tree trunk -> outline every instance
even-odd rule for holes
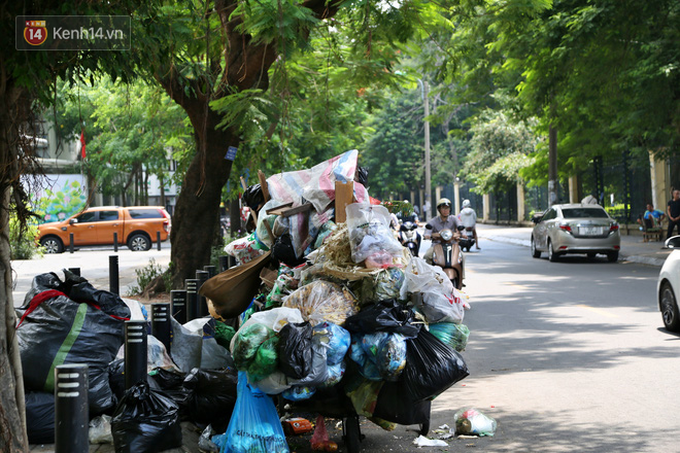
[[[558,176],[557,153],[557,130],[552,123],[549,126],[549,164],[548,197],[549,207],[557,203],[558,197],[557,192]]]
[[[28,441],[26,431],[23,379],[15,328],[16,319],[12,291],[12,273],[10,259],[9,226],[9,205],[12,181],[19,178],[18,134],[18,124],[22,124],[26,119],[26,109],[30,104],[19,88],[9,88],[0,94],[0,258],[0,298],[3,302],[3,306],[0,310],[0,453],[28,452]]]
[[[222,189],[229,177],[232,162],[223,158],[229,145],[238,147],[239,138],[229,130],[214,129],[222,118],[198,100],[185,108],[194,126],[197,152],[188,169],[177,202],[174,213],[171,234],[171,261],[176,265],[172,280],[173,289],[183,288],[185,279],[194,278],[197,269],[201,269],[210,262],[210,252],[216,230],[219,226],[219,208]]]
[[[159,175],[160,195],[160,205],[166,207],[166,198],[164,184],[164,180],[165,180],[163,171]]]

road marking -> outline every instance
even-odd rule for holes
[[[504,284],[516,287],[517,288],[525,290],[528,290],[529,288],[523,285],[518,284],[514,282],[501,282]]]
[[[602,315],[606,317],[610,317],[615,318],[619,316],[614,314],[613,314],[601,309],[582,304],[578,305],[577,306],[577,307],[586,309],[597,313]]]

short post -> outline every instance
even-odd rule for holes
[[[161,251],[161,235],[160,231],[157,231],[156,234],[157,250],[160,251]]]
[[[117,255],[110,255],[109,258],[109,270],[110,292],[119,295],[119,263]]]
[[[152,335],[164,344],[168,353],[170,353],[172,340],[172,334],[170,318],[170,303],[162,302],[164,303],[153,303],[151,307],[152,331]]]
[[[219,262],[220,272],[223,272],[230,268],[229,263],[228,257],[227,255],[223,255],[219,257]]]
[[[186,279],[185,282],[187,297],[186,305],[187,309],[187,322],[197,318],[199,309],[198,307],[199,303],[198,288],[199,280],[195,279]]]
[[[141,381],[146,381],[147,371],[147,325],[145,321],[125,321],[125,355],[124,359],[125,377],[125,386],[126,390],[132,387]]]
[[[55,453],[89,452],[89,440],[88,436],[89,428],[88,389],[88,366],[84,364],[68,364],[56,366],[54,371],[55,381]]]
[[[214,277],[217,273],[217,267],[214,265],[205,265],[204,268],[204,270],[208,272],[208,279]]]
[[[187,290],[171,290],[172,310],[172,315],[178,323],[183,324],[187,322],[187,309],[186,305],[187,299]]]
[[[72,268],[68,268],[69,271],[75,275],[80,276],[81,276],[81,269],[79,267],[76,267]]]
[[[74,235],[73,233],[69,233],[69,250],[71,254],[74,253]]]
[[[116,232],[113,233],[114,248],[114,252],[118,252],[118,233]]]
[[[197,317],[201,317],[208,316],[209,314],[206,297],[199,295],[198,300],[198,306]],[[205,281],[207,281],[209,277],[209,272],[202,270],[196,270],[196,279],[198,280],[197,291],[198,292]]]

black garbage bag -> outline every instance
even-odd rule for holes
[[[124,359],[116,359],[111,361],[107,369],[109,376],[109,384],[111,389],[117,400],[121,399],[126,389],[125,386],[125,373]]]
[[[118,401],[122,398],[126,390],[125,373],[125,363],[124,359],[116,359],[109,363],[108,369],[109,383],[112,392]],[[147,383],[154,389],[167,391],[154,379],[153,380],[149,374],[147,377]]]
[[[294,379],[302,379],[308,375],[311,370],[312,354],[312,349],[311,345],[313,328],[309,322],[301,323],[288,323],[280,330],[278,347],[279,369],[287,376]]]
[[[408,398],[404,397],[400,385],[394,382],[385,381],[378,395],[373,416],[380,418],[387,421],[404,425],[409,425],[426,423],[430,420],[431,400],[417,401],[412,401]]]
[[[112,434],[116,453],[154,453],[182,446],[182,435],[179,414],[179,406],[167,395],[163,391],[151,388],[148,383],[140,382],[127,390],[116,408],[111,421]]]
[[[358,166],[356,170],[355,180],[365,186],[367,186],[368,180],[368,169],[365,167]]]
[[[225,432],[231,418],[237,396],[238,375],[236,370],[229,368],[222,370],[202,370],[195,367],[186,377],[182,385],[188,392],[187,407],[189,418],[192,422],[203,424],[211,424],[216,432]]]
[[[406,341],[407,345],[406,365],[398,382],[402,382],[401,395],[413,402],[433,398],[470,374],[465,362],[460,354],[442,342],[427,330],[422,329],[417,337]]]
[[[253,185],[246,188],[242,196],[243,202],[252,210],[257,212],[258,207],[265,203],[263,192],[260,183]]]
[[[185,387],[183,384],[188,374],[160,368],[157,368],[149,373],[150,382],[162,390],[176,402],[180,409],[180,417],[182,421],[190,419],[189,408],[189,404],[193,396],[193,390]]]
[[[272,247],[271,257],[275,259],[291,268],[293,268],[305,262],[305,258],[298,258],[295,251],[290,235],[286,233],[276,238],[276,239]]]
[[[68,272],[66,282],[61,282],[55,273],[42,274],[35,277],[24,306],[17,311],[20,321],[16,330],[23,369],[24,384],[28,390],[54,392],[54,367],[63,364],[88,364],[88,396],[90,415],[94,416],[114,408],[116,401],[109,384],[108,365],[115,357],[124,340],[124,322],[130,318],[129,308],[117,295],[95,289],[84,279]]]
[[[347,330],[353,333],[371,333],[381,331],[392,333],[400,333],[407,339],[414,338],[418,336],[421,326],[412,324],[415,319],[413,311],[407,307],[399,303],[394,299],[381,301],[371,306],[364,308],[357,314],[347,318],[343,327]]]
[[[26,392],[25,397],[26,413],[27,431],[29,443],[34,444],[51,444],[55,442],[55,397],[53,393],[39,392]]]

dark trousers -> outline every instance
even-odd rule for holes
[[[669,218],[669,223],[667,233],[667,239],[671,237],[674,229],[676,226],[678,229],[678,234],[680,234],[680,220],[676,221],[671,221]]]

